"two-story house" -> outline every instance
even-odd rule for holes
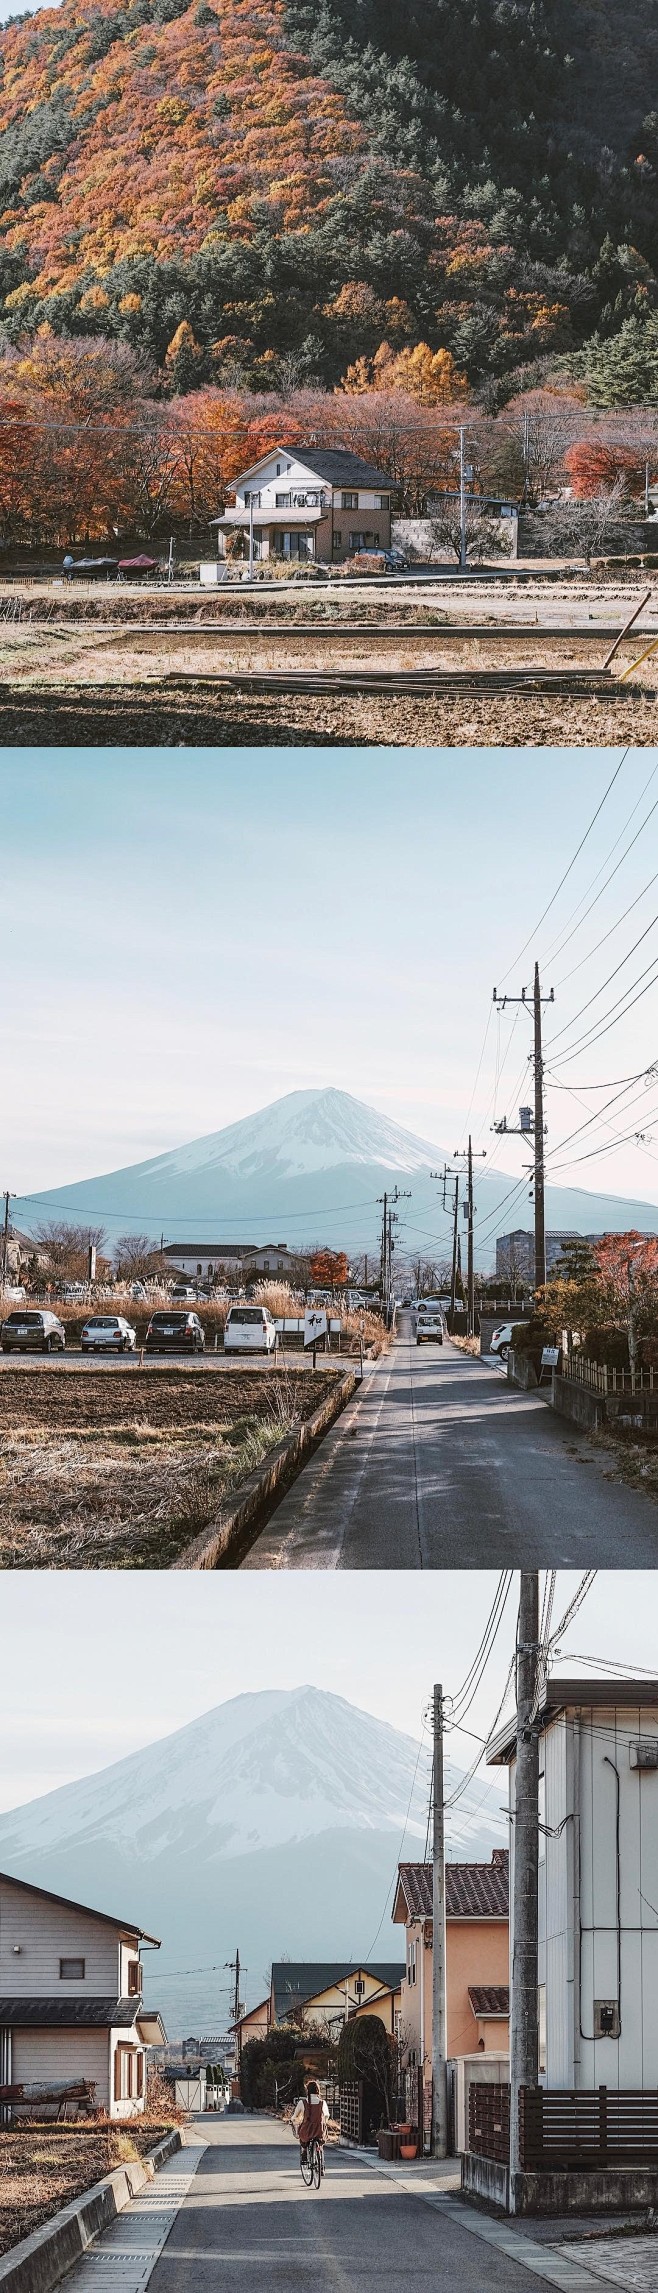
[[[489,1863],[447,1863],[445,1874],[446,1900],[446,1972],[447,2052],[451,2060],[479,2053],[507,2054],[509,2021],[509,1877],[507,1848],[496,1848]],[[427,2099],[431,2089],[432,2067],[433,1918],[432,1864],[400,1864],[392,1915],[394,1923],[404,1925],[406,1932],[406,1968],[401,1997],[401,2021],[406,2063],[420,2072]]]
[[[540,1773],[539,1844],[539,1976],[538,2005],[540,2081],[553,2090],[655,2089],[658,2084],[658,1680],[556,1677],[546,1683],[538,1716]],[[488,1749],[489,1762],[509,1768],[511,1857],[513,1865],[516,1740],[514,1720],[499,1731]]]
[[[249,2039],[266,2037],[271,2030],[293,2021],[308,2032],[328,2030],[336,2040],[345,2022],[364,2014],[374,2015],[383,2022],[389,2034],[395,2036],[399,2026],[401,1991],[404,1969],[401,1964],[381,1963],[363,1965],[340,1962],[283,1962],[273,1963],[269,1995],[242,2016],[236,2028],[239,2053]]]
[[[144,2111],[146,2084],[145,2048],[163,2043],[166,2034],[158,2011],[143,2006],[140,1943],[157,1950],[160,1943],[131,1920],[122,1920],[0,1872],[0,2105],[20,2110],[22,2086],[85,2080],[94,2090],[94,2106],[120,2118]]]
[[[246,551],[252,536],[255,559],[272,557],[294,562],[313,560],[326,564],[339,563],[361,551],[379,551],[391,547],[391,512],[396,489],[386,474],[347,450],[304,447],[274,448],[235,480],[235,503],[212,522],[217,528],[219,555],[225,555],[231,538],[241,534]]]

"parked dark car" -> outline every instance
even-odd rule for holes
[[[65,1328],[51,1310],[17,1308],[0,1324],[0,1341],[3,1352],[35,1350],[46,1352],[64,1350],[66,1342]]]
[[[153,1314],[148,1325],[145,1343],[146,1352],[203,1352],[205,1345],[205,1336],[199,1317],[195,1312],[164,1309]]]

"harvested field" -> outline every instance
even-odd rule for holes
[[[383,746],[443,748],[460,747],[655,746],[658,739],[658,694],[625,686],[600,699],[505,693],[406,696],[269,694],[246,690],[198,689],[185,680],[165,686],[101,684],[93,690],[75,682],[19,692],[5,684],[0,689],[0,746],[304,747]]]
[[[122,2123],[60,2126],[24,2124],[10,2131],[0,2131],[0,2254],[4,2254],[119,2165],[145,2155],[169,2132],[171,2122],[155,2123],[145,2120]]]
[[[211,1523],[223,1499],[232,1494],[285,1435],[311,1414],[341,1374],[291,1369],[268,1375],[214,1376],[188,1368],[149,1375],[100,1368],[93,1374],[22,1369],[0,1380],[0,1568],[169,1568],[191,1540]]]

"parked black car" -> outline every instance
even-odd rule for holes
[[[151,1352],[203,1352],[205,1345],[205,1335],[199,1317],[194,1311],[164,1310],[152,1314],[146,1334],[145,1349]]]

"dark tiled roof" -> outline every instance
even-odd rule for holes
[[[313,472],[333,484],[350,488],[354,485],[369,489],[383,488],[389,491],[397,491],[394,483],[384,472],[347,450],[336,449],[330,450],[311,448],[302,444],[285,449],[288,454],[295,457]]]
[[[160,1944],[159,1940],[141,1929],[140,1925],[132,1920],[124,1920],[117,1916],[103,1912],[92,1906],[85,1905],[6,1872],[0,1870],[0,1883],[14,1886],[45,1901],[55,1903],[65,1908],[83,1912],[88,1916],[110,1925],[119,1932],[133,1936],[159,1948]]]
[[[0,2026],[23,2027],[132,2027],[142,2010],[140,1998],[97,1998],[80,1996],[58,1997],[0,1997]]]
[[[448,1918],[473,1917],[507,1917],[509,1909],[509,1862],[507,1849],[496,1849],[489,1864],[465,1863],[446,1863],[446,1914]],[[402,1893],[409,1918],[432,1918],[432,1865],[428,1864],[400,1864],[398,1894]]]
[[[504,2017],[509,2014],[510,2004],[509,1986],[504,1985],[494,1986],[477,1985],[469,1987],[469,1997],[475,2017],[494,2016]]]
[[[368,1963],[356,1961],[343,1962],[274,1962],[272,1969],[272,1981],[275,2017],[277,2021],[315,1996],[333,1986],[349,1981],[360,1969],[374,1977],[382,1986],[398,1988],[404,1976],[404,1965],[398,1963]]]

